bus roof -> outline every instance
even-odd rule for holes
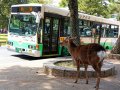
[[[19,4],[13,5],[10,7],[14,7],[27,6],[42,6],[42,4],[32,3],[30,4]]]
[[[120,25],[120,22],[115,20],[112,20],[105,18],[92,15],[85,14],[83,13],[79,13],[78,19],[79,18],[80,19],[93,21],[107,24],[108,23],[109,24]],[[49,5],[44,5],[44,12],[48,12],[58,14],[64,16],[70,17],[70,15],[69,10],[63,8],[53,7]]]

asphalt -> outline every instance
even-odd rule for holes
[[[22,62],[11,64],[13,63],[6,65],[8,64],[2,65],[4,64],[0,64],[0,90],[95,90],[94,87],[96,82],[95,78],[90,78],[89,80],[89,84],[85,84],[85,79],[79,79],[78,83],[76,84],[74,83],[74,79],[65,78],[61,77],[47,76],[49,75],[44,74],[43,65],[43,63],[47,62],[51,60],[55,60],[60,58],[50,58],[42,60],[37,60],[30,62]],[[117,71],[117,74],[115,76],[111,76],[106,78],[101,78],[100,89],[98,90],[120,90],[120,61],[116,60],[117,59],[111,60],[113,59],[107,59],[106,61],[113,63],[114,63]],[[62,58],[65,59],[67,58]]]

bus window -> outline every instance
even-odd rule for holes
[[[113,31],[110,29],[110,25],[106,25],[106,37],[113,37]]]
[[[14,16],[11,16],[10,27],[10,28],[14,28],[18,29],[20,27],[19,24],[20,24],[20,20],[18,19],[19,17],[18,18]]]
[[[71,32],[70,34],[71,30],[70,32],[70,24],[69,19],[64,19],[64,28],[63,26],[64,30],[63,34],[64,32],[63,36],[70,36]]]
[[[45,33],[50,33],[50,18],[46,18],[45,21]]]
[[[80,36],[89,37],[91,36],[91,30],[90,25],[90,21],[83,20],[79,20],[79,26]]]
[[[53,19],[53,36],[56,37],[58,36],[58,33],[59,21],[58,19]]]
[[[37,24],[33,22],[35,22],[35,17],[31,15],[11,15],[11,21],[10,19],[9,29],[10,33],[20,35],[35,35],[36,33],[37,28]]]
[[[102,32],[101,36],[104,37],[109,37],[110,35],[110,25],[104,24],[102,24]]]
[[[101,37],[106,37],[106,33],[105,35],[106,31],[105,33],[106,29],[105,27],[107,26],[104,24],[102,24],[101,31]]]
[[[98,23],[96,25],[96,33],[95,33],[98,38],[100,35],[100,33],[103,33],[99,30],[101,30],[101,25],[102,24]]]
[[[118,37],[118,26],[112,25],[111,26],[111,32],[112,30],[111,34],[112,32],[112,37]]]
[[[104,37],[108,38],[109,36],[109,38],[118,37],[118,26],[112,25],[103,24],[102,27],[102,37]]]

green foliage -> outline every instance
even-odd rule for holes
[[[65,7],[68,6],[68,0],[61,0],[60,5],[61,7]]]
[[[120,0],[117,0],[117,2],[113,2],[112,7],[113,7],[111,11],[114,12],[111,14],[117,14],[117,19],[120,20]]]
[[[89,14],[100,16],[101,15],[105,17],[108,17],[106,16],[110,13],[109,9],[110,11],[109,6],[110,5],[103,5],[105,4],[101,1],[103,0],[86,0],[85,6],[87,6],[82,10]]]
[[[104,2],[102,1],[104,0],[78,0],[78,8],[80,12],[82,12],[92,15],[94,15],[106,17],[110,17],[110,14],[115,10],[111,10],[115,7],[115,4],[113,0],[109,0],[109,4],[107,4]],[[68,3],[68,0],[61,0],[60,5],[62,7],[67,7]]]
[[[48,4],[52,2],[52,0],[28,0],[28,3],[37,3],[44,4]]]
[[[7,27],[8,23],[9,16],[10,10],[10,8],[12,4],[15,4],[20,3],[16,0],[1,0],[0,5],[0,28],[4,28]]]

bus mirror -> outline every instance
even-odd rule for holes
[[[36,13],[37,12],[32,12],[30,13],[36,17],[36,23],[39,23],[41,18],[40,12]]]
[[[35,18],[37,13],[33,11],[33,12],[30,13],[35,16]]]

